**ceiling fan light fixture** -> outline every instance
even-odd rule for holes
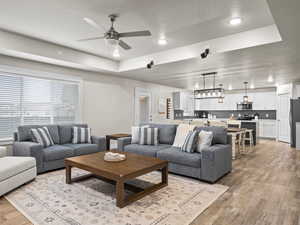
[[[118,48],[115,48],[114,52],[113,50],[113,57],[115,58],[119,58],[120,57],[120,53]]]
[[[113,46],[118,46],[119,42],[119,40],[111,39],[105,39],[107,44]]]

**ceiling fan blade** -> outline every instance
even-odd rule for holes
[[[131,48],[128,44],[121,40],[119,40],[119,44],[123,49],[127,50],[131,49]]]
[[[85,17],[83,20],[88,24],[91,26],[95,28],[103,31],[106,32],[106,28],[103,26],[98,24],[93,20],[90,18]]]
[[[130,37],[145,36],[151,36],[151,32],[147,30],[143,31],[141,31],[129,32],[119,33],[119,36],[122,37]]]
[[[79,41],[80,42],[93,40],[104,39],[104,36],[100,36],[102,37],[97,37],[82,39],[76,41]]]

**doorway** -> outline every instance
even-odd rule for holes
[[[278,95],[278,113],[277,117],[278,129],[278,140],[284,142],[289,143],[290,141],[290,127],[289,123],[290,103],[290,95],[291,94],[288,93],[284,94]]]
[[[152,99],[151,93],[149,90],[141,88],[136,88],[135,91],[135,125],[138,125],[142,123],[147,123],[152,121],[152,115],[151,111]]]

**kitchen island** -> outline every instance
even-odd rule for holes
[[[252,129],[253,131],[253,140],[255,146],[257,143],[257,137],[259,137],[259,120],[236,120],[241,122],[241,128]],[[212,125],[214,121],[218,122],[222,122],[226,124],[229,119],[223,118],[214,119],[200,118],[187,118],[182,120],[187,122],[198,121],[203,121],[203,122],[207,121],[211,121]],[[247,141],[246,144],[248,144]]]

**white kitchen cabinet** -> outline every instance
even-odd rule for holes
[[[264,120],[262,119],[258,121],[259,127],[259,137],[264,138],[276,138],[277,136],[277,121],[275,120]]]
[[[173,95],[173,106],[175,110],[183,110],[185,116],[192,115],[194,114],[194,96],[192,92],[174,92]]]
[[[218,103],[218,99],[204,99],[196,100],[196,104],[195,109],[198,110],[236,110],[237,108],[237,103],[243,101],[243,99],[244,93],[232,93],[228,94],[225,94],[224,103]],[[252,92],[248,93],[249,99],[249,100],[253,102],[253,110],[276,110],[276,92],[274,91],[266,91],[264,92],[261,91],[257,92]]]
[[[276,92],[256,92],[258,93],[253,93],[253,110],[276,110]]]

